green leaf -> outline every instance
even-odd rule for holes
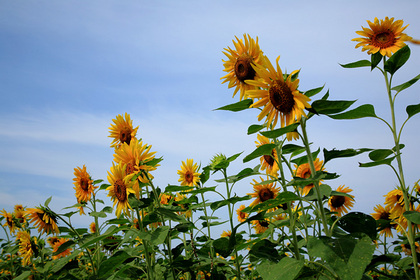
[[[322,89],[325,87],[323,86],[321,87],[320,87],[308,90],[309,91],[304,92],[304,95],[308,96],[306,97],[311,97],[317,94],[322,91]]]
[[[351,68],[366,67],[371,66],[371,62],[367,60],[361,60],[359,61],[358,61],[346,64],[341,64],[339,65],[343,67],[344,68]]]
[[[373,240],[375,240],[377,235],[376,227],[376,220],[372,216],[359,212],[350,212],[338,220],[337,224],[344,230],[350,233],[363,233],[369,236]]]
[[[265,259],[275,262],[279,261],[280,257],[277,250],[276,249],[276,244],[275,244],[270,241],[266,239],[262,239],[253,245],[250,251],[250,255],[251,255],[258,258]]]
[[[371,167],[386,164],[386,165],[390,165],[393,160],[394,160],[395,156],[381,160],[375,161],[374,162],[362,163],[359,162],[359,167]]]
[[[379,64],[383,57],[381,53],[379,52],[376,53],[371,55],[371,71]]]
[[[47,207],[48,207],[48,206],[52,199],[52,196],[51,196],[44,202],[44,206]]]
[[[246,99],[235,103],[231,104],[215,109],[216,110],[223,110],[236,112],[241,111],[247,109],[253,104],[253,100],[251,99]]]
[[[418,105],[411,105],[407,106],[406,111],[408,115],[408,118],[410,118],[416,114],[420,112],[420,104],[416,104]]]
[[[262,124],[264,125],[253,125],[249,126],[247,133],[248,135],[253,134],[257,132],[266,127],[266,125]]]
[[[327,198],[330,197],[332,190],[330,186],[329,185],[321,184],[319,187],[321,199]],[[311,188],[309,192],[303,199],[306,201],[315,201],[319,198],[318,197],[316,193],[315,188]]]
[[[67,249],[74,245],[76,243],[72,240],[69,240],[64,243],[60,245],[56,252],[53,252],[53,255],[57,255],[63,252]]]
[[[29,279],[29,276],[33,273],[30,270],[29,271],[25,271],[21,274],[18,276],[12,279],[17,280],[22,280]]]
[[[405,89],[409,87],[415,83],[420,79],[420,74],[418,75],[412,79],[400,85],[394,87],[390,90],[396,90],[394,91],[400,92]]]
[[[301,198],[294,193],[289,191],[284,191],[286,192],[279,193],[275,199],[270,199],[254,206],[249,206],[242,210],[242,212],[248,213],[255,212],[259,212],[274,208],[279,206],[290,201],[294,201],[299,200]]]
[[[367,117],[377,117],[375,113],[375,111],[373,105],[369,104],[365,104],[358,107],[352,110],[339,114],[331,115],[327,116],[333,119],[357,119]]]
[[[324,148],[323,152],[324,156],[324,164],[333,159],[338,158],[348,157],[352,157],[365,152],[367,151],[371,151],[372,149],[363,148],[361,149],[352,149],[340,150],[336,150],[334,149],[329,151]]]
[[[384,69],[392,75],[401,67],[406,63],[410,56],[410,48],[406,45],[391,56],[385,63]]]
[[[229,239],[225,237],[223,237],[213,241],[212,245],[214,246],[215,252],[220,254],[221,256],[225,258],[229,256],[232,251],[233,248],[230,248],[229,243]]]
[[[370,262],[375,249],[375,246],[370,238],[365,235],[359,239],[348,235],[340,238],[318,237],[308,237],[308,253],[311,257],[320,258],[325,261],[342,280],[348,280],[361,279],[366,267]]]
[[[262,135],[268,138],[277,138],[287,133],[296,131],[300,124],[301,123],[294,123],[292,124],[282,128],[261,132]]]
[[[420,224],[420,213],[416,211],[407,211],[403,213],[403,214],[405,218],[413,223],[418,224]]]
[[[271,155],[273,150],[276,146],[277,145],[271,143],[269,144],[265,144],[258,147],[250,154],[246,156],[243,160],[244,163],[254,159],[260,157],[264,155]]]
[[[185,191],[193,190],[194,188],[195,187],[186,186],[182,186],[168,185],[165,189],[164,193],[169,193]]]
[[[88,214],[93,217],[106,218],[107,216],[104,212],[100,211],[102,212],[97,212],[93,211]]]
[[[170,228],[169,226],[160,226],[152,233],[151,238],[152,244],[155,245],[163,244],[169,232]]]
[[[291,153],[298,154],[304,151],[305,151],[305,147],[293,144],[287,144],[282,146],[282,154],[287,154]]]
[[[305,156],[304,156],[291,160],[291,162],[299,166],[299,165],[303,164],[308,163],[308,159],[306,154]],[[315,159],[317,158],[320,151],[320,149],[317,150],[312,153],[312,158]]]
[[[92,244],[93,244],[102,240],[114,234],[123,229],[123,227],[117,227],[114,225],[112,226],[110,226],[105,233],[99,236],[94,235],[86,239],[82,240],[82,245],[81,243],[80,248],[85,248]]]
[[[105,190],[112,185],[108,184],[102,184],[99,189],[101,190]]]
[[[168,209],[160,207],[161,208],[157,208],[156,211],[157,213],[171,220],[178,222],[184,222],[186,221],[185,218],[179,215]]]
[[[124,251],[118,250],[120,251],[115,252],[112,256],[102,262],[99,268],[98,273],[99,278],[105,279],[107,277],[129,258],[132,258],[129,254]]]
[[[258,265],[256,269],[263,279],[274,279],[291,280],[296,279],[304,265],[304,260],[297,260],[292,258],[284,257],[277,263],[272,263],[267,261],[263,262],[259,265]]]
[[[234,204],[240,201],[244,201],[252,199],[251,198],[251,196],[247,195],[246,196],[240,197],[235,196],[228,199],[223,200],[214,202],[210,204],[210,208],[214,211],[226,205],[230,204]]]
[[[108,213],[112,213],[113,212],[113,208],[109,206],[104,207],[101,211],[101,212]]]
[[[386,159],[389,155],[394,154],[396,151],[396,147],[395,147],[391,149],[376,149],[369,153],[369,158],[373,161],[378,161]],[[402,144],[399,145],[399,150],[403,149],[406,146]]]
[[[215,192],[216,187],[203,187],[205,188],[200,188],[190,191],[179,192],[182,194],[190,194],[192,195],[204,193],[211,191]]]
[[[312,103],[312,109],[315,113],[319,114],[323,114],[327,115],[332,114],[336,114],[342,112],[351,106],[356,100],[352,101],[342,100],[317,100]]]

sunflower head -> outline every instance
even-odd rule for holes
[[[336,216],[341,217],[344,213],[348,213],[348,210],[352,207],[353,207],[354,202],[353,201],[353,196],[350,197],[342,195],[332,195],[329,199],[328,204],[331,211],[332,212],[337,212]],[[341,193],[346,194],[352,191],[352,189],[343,186],[339,186],[336,191]]]
[[[303,178],[306,179],[311,178],[312,175],[309,163],[305,163],[298,166],[296,164],[295,167],[296,168],[294,171],[295,177]],[[314,162],[315,171],[324,171],[325,169],[323,166],[323,161],[318,158],[316,158]],[[315,186],[312,184],[308,184],[310,185],[307,185],[300,191],[302,196],[308,195],[309,191]]]
[[[177,173],[180,177],[178,181],[180,182],[181,186],[197,186],[198,183],[200,179],[200,173],[197,172],[199,168],[198,164],[193,162],[193,159],[187,159],[186,162],[182,161],[181,168],[181,170],[178,170]]]
[[[25,266],[31,264],[32,256],[37,256],[38,254],[37,238],[35,237],[31,237],[28,231],[21,231],[17,233],[16,238],[19,244],[19,248],[18,252],[22,257],[22,265]]]
[[[53,254],[52,258],[53,260],[61,258],[71,254],[71,248],[68,248],[60,253],[56,254],[54,254],[59,248],[62,245],[68,241],[70,240],[66,238],[58,238],[57,243],[56,241],[53,245]]]
[[[248,97],[246,93],[247,90],[256,88],[255,87],[244,82],[247,80],[252,80],[256,78],[256,72],[253,67],[253,65],[259,65],[264,63],[263,54],[258,44],[258,38],[255,40],[245,33],[243,40],[236,37],[236,43],[233,39],[233,43],[236,49],[232,49],[228,46],[223,53],[227,56],[228,60],[223,60],[225,69],[223,71],[228,73],[220,79],[224,79],[223,83],[229,82],[228,88],[236,87],[233,95],[234,97],[239,90],[240,92],[240,100]]]
[[[262,184],[263,180],[264,181],[262,177],[260,177],[261,182],[257,182],[254,178],[252,183],[254,191],[253,193],[248,193],[248,195],[250,195],[256,199],[250,204],[250,206],[254,206],[260,203],[267,201],[267,200],[276,198],[279,192],[279,191],[278,187],[274,186],[277,184],[275,182],[266,184],[266,183]],[[270,212],[271,211],[275,211],[275,208],[267,210]]]
[[[86,202],[89,201],[93,192],[96,187],[93,186],[93,181],[90,176],[88,172],[86,171],[86,167],[84,164],[82,168],[78,167],[74,168],[74,174],[75,178],[73,178],[73,183],[75,186],[74,188],[76,192],[76,197],[78,201],[82,201]]]
[[[27,217],[30,222],[34,223],[34,226],[38,228],[38,232],[42,232],[48,234],[58,234],[59,230],[57,224],[57,214],[56,214],[49,209],[45,207],[41,206],[33,208],[28,208],[25,212],[25,216]]]
[[[13,214],[8,212],[3,209],[3,210],[0,211],[1,215],[5,218],[5,222],[3,225],[4,227],[8,227],[11,234],[15,234],[13,233],[17,230],[17,226],[15,222],[15,218],[14,218]]]
[[[211,160],[209,166],[210,166],[210,170],[218,171],[226,168],[229,166],[229,162],[227,158],[224,154],[220,153],[221,154],[216,154]]]
[[[386,196],[385,194],[385,205],[390,207],[391,219],[396,219],[400,218],[405,210],[405,205],[404,198],[402,190],[398,189],[395,189],[390,191]]]
[[[386,205],[385,209],[382,205],[377,205],[374,208],[375,213],[372,213],[371,216],[376,220],[383,220],[388,222],[385,226],[382,226],[382,230],[378,233],[381,235],[385,235],[387,237],[393,237],[392,230],[396,228],[396,224],[394,223],[390,217],[391,215],[391,211],[390,213],[391,207]]]
[[[113,141],[111,143],[111,147],[114,147],[119,148],[120,145],[124,143],[130,144],[131,140],[136,138],[135,137],[138,129],[138,125],[136,128],[133,128],[132,121],[129,114],[125,113],[125,118],[121,115],[117,115],[116,118],[112,120],[113,124],[112,123],[110,128],[109,126],[110,133],[109,137],[113,138]]]
[[[248,218],[249,214],[241,211],[246,208],[245,205],[240,205],[240,206],[236,211],[236,212],[238,216],[238,220],[239,222],[243,222]]]
[[[23,206],[19,204],[14,206],[14,212],[13,214],[17,221],[20,225],[20,226],[24,226],[26,222],[26,219],[24,215],[25,213],[25,207],[23,207]]]
[[[260,158],[261,166],[261,170],[265,170],[268,175],[271,175],[277,177],[279,169],[278,164],[278,158],[276,149],[272,149],[271,155],[265,155]],[[258,134],[257,137],[258,141],[255,142],[257,146],[258,147],[259,147],[266,144],[271,144],[275,142],[271,141],[266,137],[262,135]]]
[[[254,229],[257,234],[263,233],[267,230],[269,225],[269,220],[267,219],[263,219],[265,220],[255,220],[251,221],[251,225],[252,224]]]
[[[404,42],[413,40],[413,39],[402,32],[409,26],[407,25],[403,27],[403,20],[398,20],[394,21],[394,18],[384,17],[386,18],[379,21],[375,16],[374,22],[367,20],[369,28],[362,27],[363,31],[356,31],[357,34],[364,37],[356,38],[351,40],[359,42],[355,48],[362,47],[362,51],[366,51],[370,54],[374,54],[378,52],[383,56],[387,56],[389,57],[394,53],[406,45]]]

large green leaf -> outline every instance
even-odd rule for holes
[[[259,265],[258,265],[256,269],[263,279],[272,279],[291,280],[296,279],[304,265],[304,260],[297,260],[292,258],[284,257],[277,263],[272,263],[267,261],[263,262]]]
[[[409,119],[410,118],[416,114],[420,112],[420,104],[416,104],[418,105],[411,105],[407,106],[406,111],[408,115]]]
[[[250,255],[257,258],[270,260],[271,261],[276,262],[280,260],[280,257],[278,252],[275,247],[276,247],[276,244],[266,239],[262,239],[253,245],[250,251]]]
[[[371,162],[365,163],[360,163],[359,161],[359,167],[371,167],[385,164],[386,165],[390,165],[391,163],[395,158],[395,156],[381,160],[379,160]]]
[[[99,277],[104,279],[108,276],[114,271],[123,263],[128,259],[132,257],[124,251],[117,251],[110,257],[102,262],[100,266],[98,271],[98,275]]]
[[[233,247],[232,249],[229,245],[229,238],[223,237],[224,238],[220,238],[213,241],[212,244],[214,248],[216,253],[218,253],[225,258],[229,256],[232,251]]]
[[[156,230],[152,232],[151,237],[152,244],[155,245],[163,244],[169,232],[170,228],[169,226],[159,226]]]
[[[292,124],[282,128],[261,132],[262,135],[268,138],[277,138],[287,133],[296,131],[300,123],[294,123]]]
[[[329,151],[325,149],[323,150],[324,158],[324,164],[333,159],[338,158],[348,157],[352,157],[365,152],[367,151],[371,151],[372,149],[363,148],[361,149],[352,149],[348,148],[350,149],[340,150],[336,150],[334,149]]]
[[[325,261],[342,280],[348,280],[361,279],[366,267],[371,261],[375,246],[370,238],[366,234],[361,238],[356,238],[350,235],[338,238],[320,237],[308,237],[308,252],[311,257],[320,258]]]
[[[366,67],[371,66],[371,62],[367,60],[361,60],[359,61],[358,61],[346,64],[341,64],[339,65],[343,67],[344,68],[351,68]]]
[[[420,213],[416,211],[407,211],[403,213],[403,214],[405,218],[413,223],[418,224],[420,224]]]
[[[230,204],[234,204],[240,201],[250,200],[251,198],[251,196],[247,195],[243,197],[239,197],[235,196],[228,199],[223,200],[214,202],[210,204],[210,208],[214,211],[226,205]]]
[[[266,125],[262,124],[264,125],[254,125],[256,124],[249,126],[247,133],[248,135],[253,134],[257,132],[266,127]]]
[[[418,75],[412,79],[400,85],[393,87],[392,90],[394,90],[398,92],[399,92],[409,87],[415,83],[420,79],[420,74]]]
[[[371,71],[378,65],[383,58],[382,54],[379,52],[376,53],[371,55]]]
[[[276,145],[271,143],[269,144],[265,144],[258,147],[250,154],[246,156],[243,160],[244,163],[254,159],[260,157],[264,155],[271,155],[273,150],[276,146]]]
[[[281,193],[279,193],[275,199],[270,199],[254,206],[249,206],[242,210],[242,211],[247,213],[252,212],[259,212],[274,208],[279,206],[280,205],[285,203],[291,201],[299,200],[300,198],[295,193],[287,191]]]
[[[358,107],[354,109],[347,111],[343,113],[332,115],[328,115],[330,118],[335,119],[357,119],[367,117],[377,117],[375,113],[375,111],[373,105],[369,104],[365,104]]]
[[[247,109],[253,104],[253,100],[251,99],[247,99],[231,104],[215,109],[216,110],[224,110],[236,112],[241,111]]]
[[[177,192],[193,190],[194,188],[195,187],[187,186],[180,186],[172,185],[168,185],[165,189],[164,193],[173,192]]]
[[[311,108],[315,113],[320,114],[325,114],[327,115],[332,114],[336,114],[342,112],[351,106],[356,100],[352,101],[344,100],[317,100],[312,103],[312,108]]]
[[[376,220],[372,216],[359,212],[351,212],[343,216],[340,220],[339,218],[338,224],[341,228],[350,233],[363,233],[369,236],[372,240],[376,239],[377,232],[376,230],[377,226],[376,225]]]
[[[304,93],[307,97],[311,97],[317,94],[322,91],[322,89],[325,87],[323,86],[321,87],[320,87],[308,90],[305,92]]]
[[[410,48],[406,45],[391,56],[390,59],[385,62],[385,64],[384,69],[392,75],[401,67],[406,63],[410,56]]]

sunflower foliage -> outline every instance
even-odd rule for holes
[[[91,178],[85,165],[74,169],[75,204],[62,209],[60,214],[49,206],[51,197],[42,205],[32,208],[16,205],[13,211],[1,210],[0,222],[7,238],[1,241],[0,278],[5,279],[297,279],[419,279],[420,227],[420,182],[405,182],[402,165],[400,136],[407,121],[420,112],[420,103],[406,106],[407,119],[399,128],[395,121],[396,95],[418,82],[420,75],[400,85],[392,86],[392,79],[410,58],[410,49],[404,42],[409,41],[418,42],[405,34],[402,20],[386,19],[379,21],[376,17],[373,23],[368,21],[369,27],[355,33],[364,37],[354,39],[371,58],[341,65],[345,68],[368,67],[383,74],[391,109],[390,122],[376,115],[373,104],[355,106],[356,100],[333,100],[323,86],[301,92],[299,88],[299,71],[283,73],[277,57],[274,64],[264,55],[256,39],[248,35],[233,40],[233,47],[224,49],[225,54],[223,83],[234,89],[233,97],[239,92],[239,101],[216,109],[234,112],[256,110],[258,123],[248,126],[247,135],[255,135],[256,148],[252,151],[231,155],[215,154],[204,167],[190,159],[181,162],[178,182],[170,182],[165,188],[155,187],[153,174],[161,161],[150,145],[137,138],[138,126],[134,127],[129,114],[119,115],[113,120],[109,129],[114,156],[106,181]],[[384,149],[367,148],[327,149],[313,146],[306,129],[314,119],[326,117],[338,120],[374,118],[386,123],[391,132],[394,146]],[[340,174],[334,173],[332,163],[335,159],[353,157],[367,153],[370,161],[359,164],[363,168],[386,165],[396,174],[399,186],[387,194],[384,205],[376,205],[371,214],[350,211],[356,201],[351,188],[335,183]],[[92,224],[76,229],[72,220],[87,213]],[[244,165],[238,174],[229,174],[231,164]],[[110,198],[110,205],[97,197],[100,191]],[[246,184],[251,184],[246,194],[240,194]]]

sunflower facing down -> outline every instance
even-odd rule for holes
[[[390,218],[393,219],[399,219],[405,211],[405,204],[402,190],[398,189],[395,189],[391,191],[386,195],[385,196],[385,204],[390,207]]]
[[[341,217],[344,213],[348,213],[348,211],[354,204],[353,199],[347,196],[335,195],[334,195],[329,198],[328,203],[331,212],[337,212],[336,216]],[[344,193],[348,193],[352,191],[352,189],[343,186],[339,186],[336,191],[339,192]]]
[[[261,170],[266,170],[266,173],[273,176],[277,177],[279,169],[278,164],[278,157],[276,149],[273,149],[271,155],[265,155],[260,158],[261,166]],[[275,143],[270,141],[267,137],[258,134],[257,136],[258,142],[256,140],[255,142],[257,145],[257,147],[267,144]]]
[[[29,264],[31,264],[31,259],[33,255],[37,253],[38,249],[37,248],[37,238],[35,237],[31,237],[29,233],[25,231],[21,231],[19,232],[18,232],[16,237],[19,242],[19,249],[18,253],[22,256],[22,265],[25,266]]]
[[[47,234],[53,233],[58,234],[59,230],[57,224],[57,215],[50,210],[41,206],[34,208],[29,208],[25,211],[25,215],[30,222],[34,223],[34,226],[38,228],[38,232],[43,232]]]
[[[259,80],[246,80],[247,84],[261,88],[259,89],[247,90],[247,95],[252,98],[257,98],[258,100],[250,106],[254,108],[264,107],[258,116],[260,122],[265,116],[266,118],[267,127],[275,127],[279,119],[280,121],[280,126],[284,127],[300,121],[301,117],[306,115],[303,109],[312,107],[309,104],[310,98],[299,92],[298,87],[299,83],[299,79],[292,80],[292,77],[299,72],[298,71],[294,71],[285,79],[282,71],[278,63],[280,56],[276,60],[277,69],[275,69],[269,60],[265,57],[267,69],[260,65],[253,67],[260,78]],[[293,134],[288,134],[287,136],[288,140],[292,140]]]
[[[391,208],[389,205],[384,208],[383,206],[378,204],[374,209],[375,213],[372,213],[371,216],[376,220],[383,220],[390,221],[390,223],[379,232],[380,235],[384,235],[387,237],[393,237],[392,230],[396,228],[396,224],[392,222],[391,223],[392,219],[390,218],[391,214],[391,211],[390,213]]]
[[[267,184],[261,184],[264,178],[260,177],[261,181],[259,184],[254,178],[252,183],[254,191],[253,193],[248,193],[248,195],[250,195],[256,199],[250,204],[250,206],[254,206],[260,203],[267,201],[267,200],[276,198],[279,192],[279,188],[275,186],[275,182]],[[275,210],[275,208],[267,210],[270,212]]]
[[[396,20],[394,23],[394,18],[385,17],[385,19],[379,21],[376,16],[373,23],[367,20],[370,28],[366,28],[362,26],[363,31],[356,31],[357,34],[365,37],[360,38],[355,38],[351,40],[359,42],[354,48],[362,47],[362,51],[368,51],[368,54],[374,54],[378,52],[383,56],[390,56],[406,45],[403,41],[410,41],[413,39],[402,32],[406,29],[407,25],[403,28],[403,20]]]
[[[111,147],[114,147],[119,148],[121,144],[125,143],[130,144],[131,140],[136,138],[135,137],[138,129],[138,125],[136,128],[133,128],[132,121],[129,114],[125,113],[125,120],[122,115],[118,115],[117,114],[116,119],[111,120],[115,123],[110,125],[112,126],[110,128],[109,126],[110,134],[108,137],[114,138],[112,142],[111,143]]]
[[[295,176],[296,177],[302,178],[306,179],[311,178],[311,171],[309,163],[305,163],[298,166],[296,164],[295,167],[296,169],[294,170]],[[316,158],[314,162],[315,171],[324,171],[325,169],[323,166],[323,161],[318,158]],[[314,184],[309,184],[304,187],[301,191],[301,195],[304,196],[308,194],[310,190],[314,187]]]
[[[14,234],[17,228],[15,221],[14,223],[13,215],[10,213],[9,213],[3,209],[3,210],[0,211],[1,215],[5,218],[5,223],[3,225],[5,228],[6,226],[8,227],[11,234]]]
[[[86,167],[87,166],[83,165],[83,168],[78,167],[74,168],[74,174],[75,178],[73,178],[74,183],[72,183],[76,186],[74,188],[76,192],[76,198],[80,201],[84,201],[86,202],[90,200],[91,196],[94,191],[95,188],[92,183],[93,181],[90,177],[89,173],[86,171]]]
[[[197,163],[193,163],[193,159],[187,159],[186,162],[182,161],[181,168],[181,170],[178,170],[177,173],[180,177],[178,181],[180,182],[181,186],[196,186],[200,180],[199,175],[200,177],[200,173],[197,172],[199,167],[198,167]]]
[[[14,216],[19,224],[22,226],[24,226],[26,222],[26,219],[24,215],[25,211],[25,207],[19,204],[18,204],[14,206],[14,213],[13,211]]]
[[[250,89],[255,89],[255,87],[246,83],[245,80],[252,80],[256,78],[256,73],[252,66],[253,65],[261,65],[264,63],[263,54],[258,44],[258,36],[255,40],[249,36],[251,35],[243,34],[244,40],[236,38],[237,42],[233,41],[236,50],[232,50],[229,46],[223,53],[230,59],[226,61],[223,60],[225,69],[222,70],[229,73],[220,79],[225,79],[222,83],[229,82],[228,88],[236,87],[232,97],[234,97],[239,90],[240,92],[240,100],[248,97],[246,91]]]
[[[122,211],[127,215],[129,215],[128,208],[132,209],[128,201],[128,197],[130,193],[135,193],[132,187],[134,182],[129,179],[126,175],[126,165],[119,164],[115,165],[113,162],[110,173],[108,170],[108,174],[107,178],[110,185],[106,190],[110,192],[108,194],[114,202],[113,206],[117,205],[116,210],[117,217],[120,217]]]

